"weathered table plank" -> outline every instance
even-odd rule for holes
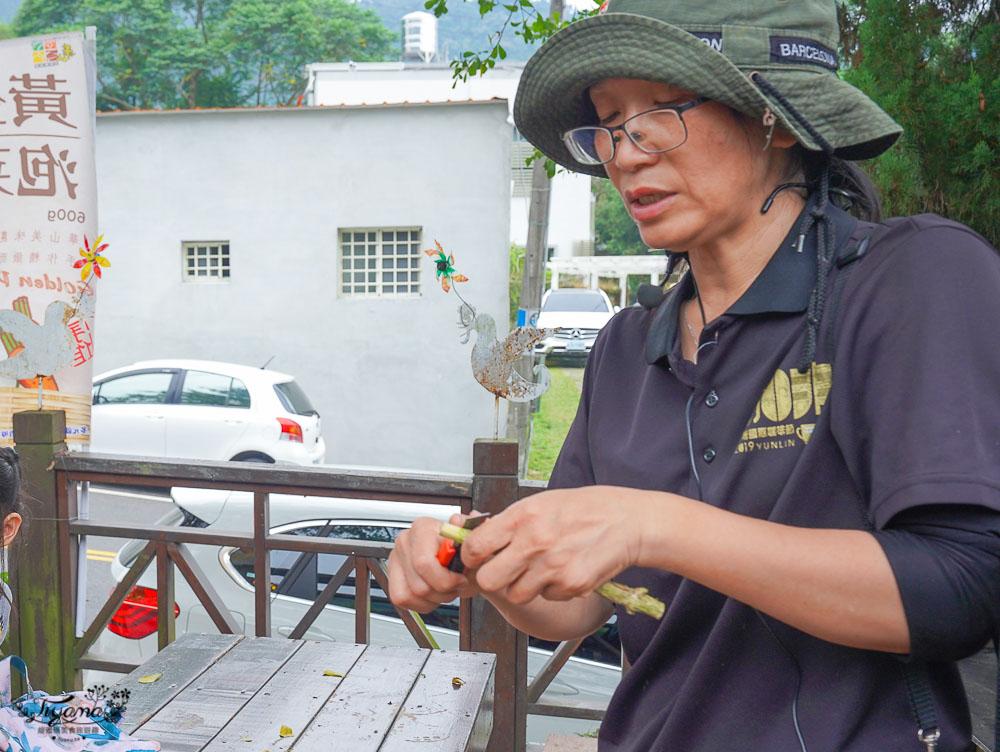
[[[431,651],[424,649],[369,645],[337,690],[306,729],[301,738],[293,747],[293,752],[328,752],[332,748],[348,750],[376,750],[386,735],[417,677],[421,673]]]
[[[460,752],[485,750],[492,727],[492,704],[496,657],[492,654],[449,651],[432,652],[379,752],[410,752],[432,748],[437,752]]]
[[[200,752],[239,711],[303,644],[296,641],[248,637],[234,647],[169,702],[145,724],[135,732],[136,737],[158,741],[164,749],[170,752]]]
[[[304,642],[302,646],[255,695],[205,748],[203,752],[223,752],[229,750],[267,749],[271,752],[283,752],[291,748],[316,714],[324,705],[350,671],[364,650],[364,645],[315,642]],[[283,725],[292,730],[294,736],[282,738],[279,731]],[[323,676],[325,670],[342,676]]]
[[[158,653],[138,668],[117,682],[114,689],[129,689],[130,696],[121,726],[124,732],[131,734],[184,689],[196,678],[243,639],[242,635],[217,635],[188,633],[179,638],[170,649]],[[140,677],[163,674],[157,682],[147,684],[139,683]]]
[[[158,741],[166,752],[329,752],[332,748],[358,752],[405,752],[409,750],[452,752],[483,752],[492,726],[495,656],[487,654],[248,637],[187,634],[116,684],[116,689],[128,688],[132,695],[123,729],[141,738]],[[154,684],[138,684],[140,676],[163,674]],[[281,737],[281,726],[290,727],[291,736]],[[325,671],[344,676],[322,676]]]

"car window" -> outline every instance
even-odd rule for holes
[[[271,553],[271,588],[272,592],[311,599],[315,599],[315,556],[293,551],[275,549]],[[255,582],[255,561],[253,548],[240,548],[230,551],[229,561],[237,573],[252,587]],[[328,526],[302,527],[284,531],[285,535],[320,536]]]
[[[313,407],[309,399],[297,382],[292,381],[276,384],[275,383],[274,388],[284,408],[291,413],[301,415],[318,415],[318,413]]]
[[[274,550],[271,555],[272,590],[278,593],[311,601],[317,598],[347,558],[343,555],[323,553],[319,554],[302,553]],[[313,526],[283,531],[287,534],[333,537],[343,539],[392,542],[404,528],[390,525],[342,523],[334,523],[321,526]],[[614,616],[596,632],[584,639],[575,656],[615,666],[621,665],[621,650],[616,621]],[[422,617],[426,625],[459,631],[458,600],[451,603],[442,605]],[[254,558],[252,549],[235,549],[229,559],[238,573],[252,586],[254,582],[253,573]],[[373,578],[370,584],[371,613],[397,618],[395,610],[385,593]],[[354,608],[355,581],[352,574],[340,588],[330,603],[350,609]],[[529,637],[529,646],[554,650],[559,644]]]
[[[95,388],[93,400],[95,404],[159,404],[165,402],[173,377],[173,372],[145,372],[126,375],[104,381]]]
[[[185,375],[184,382],[180,397],[180,403],[196,405],[250,408],[250,394],[243,382],[238,379],[219,374],[200,371],[188,370]]]
[[[346,560],[346,555],[326,553],[303,553],[274,550],[271,555],[271,589],[275,593],[311,601],[317,598]],[[339,523],[285,530],[285,534],[323,536],[334,538],[392,543],[404,528],[390,525]],[[249,585],[254,585],[254,556],[251,548],[234,549],[229,556],[232,566]],[[424,616],[424,623],[458,630],[457,600],[454,604],[447,604]],[[371,613],[397,617],[396,610],[373,577],[370,583]],[[348,577],[330,603],[334,605],[354,609],[355,580],[353,575]]]
[[[593,294],[576,292],[559,294],[554,292],[549,294],[542,307],[543,311],[589,312],[606,313],[610,312],[608,305],[600,294]]]

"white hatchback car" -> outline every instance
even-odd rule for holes
[[[418,516],[432,515],[446,520],[458,508],[426,504],[273,494],[270,498],[271,533],[390,542]],[[605,707],[620,679],[620,650],[614,618],[585,641],[542,696],[541,702]],[[346,559],[343,555],[273,551],[271,555],[271,619],[273,636],[288,636]],[[155,567],[148,568],[93,647],[94,652],[142,662],[157,652],[157,599]],[[192,555],[245,634],[254,634],[254,550],[229,546],[190,545]],[[172,492],[175,507],[156,524],[201,527],[244,532],[252,531],[253,493],[174,488]],[[352,575],[304,635],[305,639],[333,640],[350,643],[355,642],[354,579]],[[371,643],[411,646],[415,642],[374,579],[370,582],[371,606]],[[218,631],[195,594],[182,576],[175,576],[176,634]],[[441,649],[458,649],[458,609],[456,600],[422,617]],[[544,716],[528,716],[528,741],[544,742],[548,733],[586,733],[595,730],[599,723]],[[120,582],[146,542],[132,540],[124,545],[110,566],[113,579]],[[556,644],[530,639],[527,671],[531,677],[540,670]]]
[[[607,295],[601,290],[570,288],[561,288],[547,290],[543,295],[540,313],[536,324],[538,328],[555,328],[559,329],[534,346],[534,354],[586,358],[594,344],[599,331],[613,316],[616,311]]]
[[[288,374],[235,364],[195,360],[158,360],[140,362],[98,375],[94,380],[90,450],[94,452],[161,457],[289,463],[305,465],[324,463],[326,448],[321,434],[320,417],[299,384]]]

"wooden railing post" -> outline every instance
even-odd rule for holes
[[[467,607],[469,628],[462,649],[494,653],[498,656],[495,679],[493,732],[486,752],[522,752],[526,743],[527,678],[527,635],[513,628],[493,606],[481,596],[476,596]],[[516,440],[480,440],[474,442],[472,502],[473,509],[484,512],[499,513],[518,500],[518,445]]]
[[[75,515],[76,509],[69,510],[64,492],[62,506],[53,465],[54,454],[65,450],[65,414],[61,411],[28,411],[13,414],[14,442],[21,459],[22,492],[28,501],[29,524],[19,537],[10,585],[13,592],[14,608],[10,638],[5,646],[5,652],[18,654],[26,661],[34,687],[54,693],[79,686],[80,676],[73,666],[72,649],[75,633],[75,574],[77,558],[77,542],[75,536],[68,536],[64,546],[60,546],[60,519]]]

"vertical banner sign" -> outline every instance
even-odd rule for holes
[[[12,414],[26,409],[63,409],[66,413],[68,443],[80,447],[89,443],[94,321],[96,286],[102,266],[107,267],[97,228],[97,202],[94,145],[96,64],[81,32],[71,32],[0,41],[0,444],[12,443]]]

